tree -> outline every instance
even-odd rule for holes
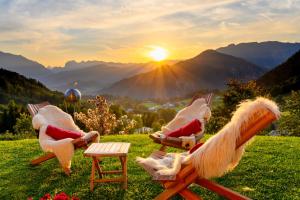
[[[6,107],[3,108],[1,116],[0,125],[0,131],[1,133],[7,131],[13,132],[13,127],[16,123],[18,117],[19,119],[20,113],[24,111],[24,108],[20,105],[16,104],[14,100],[11,100]]]
[[[258,96],[269,96],[269,94],[259,86],[257,85],[255,81],[250,81],[246,83],[243,83],[239,81],[235,80],[230,80],[227,84],[227,88],[224,92],[222,96],[222,103],[219,105],[213,108],[212,113],[212,117],[206,127],[206,130],[210,133],[214,133],[216,132],[226,124],[230,119],[233,112],[237,109],[237,105],[238,105],[244,100],[249,99],[253,99]]]

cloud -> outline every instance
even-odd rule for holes
[[[1,49],[24,55],[48,65],[62,65],[67,59],[99,59],[129,62],[134,61],[140,62],[144,60],[143,54],[147,45],[161,45],[169,49],[174,59],[187,58],[193,56],[206,48],[215,48],[221,45],[234,42],[248,40],[270,40],[270,39],[291,41],[298,40],[300,36],[294,35],[299,29],[295,20],[299,18],[299,0],[278,1],[274,0],[255,0],[251,1],[233,0],[189,0],[185,1],[177,0],[141,0],[137,1],[125,0],[117,0],[113,1],[101,0],[76,1],[72,0],[57,1],[49,0],[0,0],[0,39]]]

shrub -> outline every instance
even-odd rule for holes
[[[25,113],[21,113],[19,118],[17,118],[16,123],[13,127],[14,133],[16,134],[20,134],[33,135],[34,137],[35,133],[35,129],[34,131],[32,124],[32,120],[31,116]]]
[[[98,131],[101,135],[106,135],[112,133],[112,130],[116,127],[117,123],[116,118],[114,114],[110,113],[109,108],[109,106],[105,98],[101,96],[97,96],[95,97],[97,98],[88,100],[89,103],[93,105],[94,108],[87,109],[87,113],[77,112],[74,113],[75,120],[77,120],[84,124],[90,131],[94,130]]]
[[[300,136],[300,91],[292,91],[290,95],[284,97],[284,103],[282,107],[283,110],[282,115],[278,123],[279,134],[283,135]]]
[[[7,131],[7,130],[11,132],[13,131],[13,127],[16,123],[16,119],[20,116],[20,113],[24,111],[23,107],[22,106],[17,104],[12,100],[13,101],[10,101],[8,105],[1,108],[0,125],[0,133],[3,132]]]
[[[243,101],[244,100],[248,99],[252,99],[258,96],[270,96],[267,92],[257,85],[255,81],[250,81],[246,83],[243,83],[239,81],[235,80],[230,80],[227,84],[227,88],[224,92],[222,96],[222,103],[216,107],[212,109],[212,116],[209,122],[206,126],[206,131],[210,133],[215,133],[221,129],[226,123],[228,123],[231,117],[233,112],[237,109],[237,105]]]
[[[122,134],[130,134],[134,133],[134,131],[137,127],[136,128],[137,124],[137,123],[138,122],[133,119],[128,118],[128,116],[126,115],[121,116],[119,119],[118,119],[116,124],[117,124],[114,130],[115,133]]]

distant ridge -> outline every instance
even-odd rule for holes
[[[272,90],[271,91],[274,95],[283,94],[290,92],[292,90],[299,90],[300,88],[300,50],[299,50],[285,62],[268,72],[258,79],[258,83],[263,85],[267,88]]]
[[[265,70],[240,58],[237,58],[229,55],[223,54],[213,50],[207,50],[195,57],[178,63],[172,66],[163,66],[152,71],[134,76],[130,78],[124,79],[101,91],[103,93],[119,96],[128,96],[140,99],[150,98],[157,99],[161,99],[173,97],[178,97],[203,89],[203,90],[210,89],[220,89],[224,88],[227,81],[232,78],[244,81],[255,79],[265,72]]]
[[[282,63],[288,58],[298,51],[300,48],[300,43],[290,43],[274,41],[267,41],[265,42],[251,42],[247,43],[231,44],[227,46],[216,49],[219,52],[238,57],[242,58],[257,65],[269,70],[277,66]]]
[[[39,63],[35,61],[30,60],[20,55],[16,55],[9,53],[1,52],[0,50],[0,67],[12,71],[14,71],[27,77],[38,79],[44,76],[51,74],[51,71],[49,70]]]

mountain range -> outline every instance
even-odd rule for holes
[[[259,42],[242,43],[235,45],[236,44],[231,44],[227,46],[216,49],[219,52],[223,53],[237,57],[242,58],[259,66],[263,67],[268,70],[272,69],[285,61],[300,49],[300,43],[286,43],[275,41],[268,41],[266,42]]]
[[[27,77],[36,79],[51,89],[64,92],[67,88],[74,87],[74,82],[77,83],[76,87],[81,90],[83,95],[93,95],[106,92],[105,93],[117,95],[128,95],[133,97],[142,98],[151,97],[164,98],[176,96],[202,89],[221,89],[225,87],[225,82],[230,78],[237,78],[245,81],[249,79],[256,78],[263,73],[272,69],[282,63],[300,49],[300,43],[266,42],[253,42],[247,43],[233,44],[213,50],[206,51],[191,59],[180,61],[167,61],[164,63],[119,63],[99,61],[95,60],[78,62],[74,61],[69,61],[62,67],[46,67],[39,63],[19,55],[8,53],[0,52],[0,68],[4,68],[8,70],[17,72]]]
[[[141,99],[152,98],[156,99],[161,98],[179,97],[198,90],[217,89],[223,89],[229,79],[238,79],[244,81],[246,81],[257,78],[265,72],[264,69],[240,58],[220,53],[214,50],[207,50],[193,58],[183,61],[171,66],[163,66],[147,73],[137,75],[120,81],[114,84],[110,87],[100,91],[100,93],[104,93],[118,96],[127,96]]]

